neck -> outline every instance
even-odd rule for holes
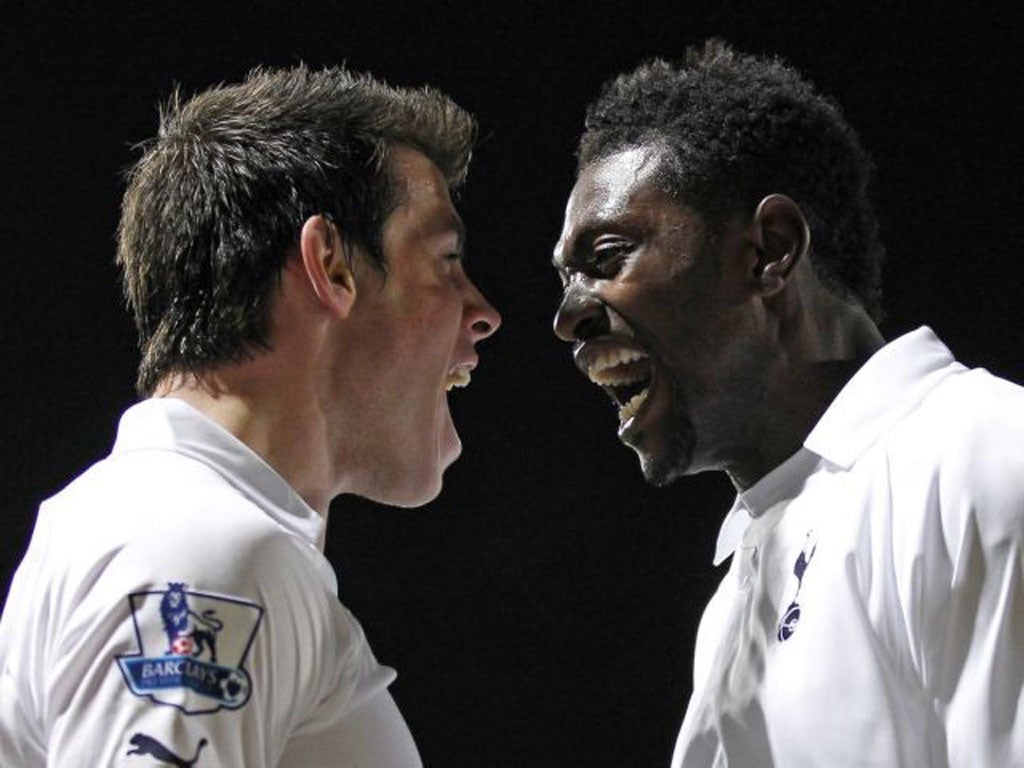
[[[873,353],[883,346],[884,340],[873,322],[862,308],[842,302],[827,292],[821,292],[810,305],[805,305],[780,325],[777,342],[781,351],[768,386],[772,393],[759,427],[760,438],[747,454],[738,456],[726,470],[738,491],[746,490],[797,451],[839,392]]]
[[[251,374],[250,367],[266,365],[266,358],[220,368],[201,378],[179,375],[163,381],[154,393],[154,397],[174,397],[182,400],[215,422],[244,443],[268,463],[309,505],[326,519],[331,498],[330,467],[326,426],[316,406],[317,398],[306,396],[295,387],[263,386],[264,376]]]

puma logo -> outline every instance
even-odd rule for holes
[[[163,763],[183,768],[192,768],[199,758],[200,753],[207,744],[207,738],[200,738],[194,757],[190,760],[186,760],[179,757],[154,738],[140,732],[133,735],[130,739],[130,743],[134,748],[128,751],[126,755],[139,755],[144,756],[148,755]]]

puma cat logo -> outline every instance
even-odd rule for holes
[[[163,763],[175,766],[179,768],[192,768],[199,758],[201,752],[208,742],[206,738],[200,738],[194,757],[190,760],[186,760],[179,757],[154,738],[140,732],[133,735],[130,739],[130,743],[134,748],[128,751],[126,755],[148,755]]]

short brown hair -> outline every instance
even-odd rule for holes
[[[346,247],[358,246],[378,269],[386,269],[380,243],[381,227],[397,201],[387,158],[391,145],[409,145],[432,159],[453,188],[464,182],[476,133],[475,120],[447,97],[432,88],[397,88],[340,67],[316,71],[300,66],[282,70],[254,69],[243,83],[212,88],[185,101],[176,92],[161,111],[159,133],[129,172],[119,229],[117,261],[122,271],[124,293],[135,320],[142,357],[136,382],[140,394],[149,394],[169,372],[201,373],[218,364],[238,361],[268,346],[269,310],[288,248],[296,243],[304,220],[321,212],[331,215],[344,233]]]

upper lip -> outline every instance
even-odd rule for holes
[[[452,363],[449,369],[449,373],[453,373],[460,368],[470,371],[474,370],[477,366],[479,361],[478,356],[474,354],[461,360],[458,360]]]

